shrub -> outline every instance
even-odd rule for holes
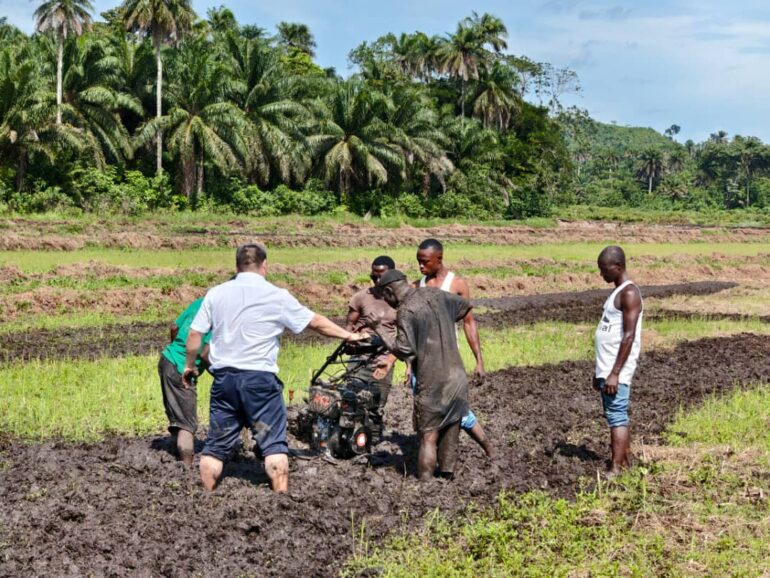
[[[334,194],[329,191],[321,190],[306,189],[299,191],[293,190],[285,185],[279,185],[273,192],[276,204],[280,214],[285,214],[315,215],[327,212],[333,209],[336,204]]]
[[[45,183],[41,181],[36,181],[31,192],[12,192],[8,202],[9,208],[13,211],[21,213],[36,213],[50,211],[56,211],[71,210],[74,206],[72,199],[62,191],[61,187],[55,186],[45,186]]]
[[[244,187],[235,189],[231,196],[230,205],[233,210],[239,213],[261,216],[274,216],[280,214],[280,210],[277,206],[276,199],[272,193],[260,190],[256,185],[249,185]]]

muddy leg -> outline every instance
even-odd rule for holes
[[[494,448],[481,425],[477,422],[471,430],[465,430],[470,436],[484,451],[488,458],[493,458],[495,453]]]
[[[176,445],[179,457],[182,462],[189,466],[192,465],[194,454],[194,437],[192,433],[182,429],[178,429],[176,433]]]
[[[206,490],[213,491],[216,487],[224,465],[222,461],[210,455],[205,455],[201,457],[200,464],[200,469],[201,479]]]
[[[289,473],[288,458],[286,454],[272,454],[265,457],[265,469],[268,476],[270,478],[272,490],[276,492],[288,492],[288,475]]]
[[[459,440],[460,422],[455,423],[446,427],[440,431],[438,442],[437,458],[440,477],[452,479],[459,448]]]
[[[630,437],[629,429],[627,426],[611,427],[612,464],[609,474],[614,475],[619,474],[622,470],[629,467],[629,459]]]
[[[420,434],[420,445],[418,455],[418,476],[421,481],[428,481],[432,479],[434,475],[437,461],[436,448],[439,435],[439,431],[431,431]]]

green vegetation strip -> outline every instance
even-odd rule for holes
[[[144,435],[162,432],[165,422],[156,368],[158,355],[92,361],[63,360],[12,364],[5,368],[0,383],[0,431],[25,439],[38,440],[55,437],[77,440],[98,440],[109,434]],[[592,357],[592,326],[550,322],[495,330],[481,330],[487,371],[495,371],[506,367],[555,363]],[[743,332],[770,333],[770,325],[752,321],[716,321],[689,319],[647,323],[647,330],[655,336],[655,346],[672,345],[682,340]],[[288,402],[291,389],[294,403],[301,400],[313,370],[319,367],[333,348],[333,344],[296,344],[286,340],[279,357],[280,376],[285,384],[284,396]],[[204,375],[199,384],[199,416],[204,426],[207,421],[210,378]],[[463,340],[462,353],[467,369],[474,367],[472,354]],[[403,380],[403,366],[398,364],[395,380]]]
[[[511,576],[533,577],[570,576],[765,576],[770,550],[770,482],[765,474],[770,440],[770,385],[757,383],[756,388],[709,400],[692,414],[681,414],[668,433],[681,451],[661,449],[661,458],[636,467],[612,484],[600,483],[596,489],[579,494],[573,503],[536,492],[518,496],[502,494],[496,506],[482,511],[471,506],[460,520],[450,520],[437,513],[426,517],[419,532],[397,531],[380,547],[374,547],[359,535],[354,554],[343,575],[354,576],[373,571],[380,577],[440,577]]]
[[[669,484],[676,465],[664,464],[649,470],[637,470],[625,476],[610,489],[579,495],[575,501],[557,500],[540,493],[529,493],[520,497],[501,495],[498,506],[492,510],[472,513],[461,523],[453,523],[436,514],[420,532],[391,538],[385,547],[375,549],[362,542],[357,543],[359,554],[350,561],[344,575],[356,576],[371,568],[384,577],[461,577],[492,576],[550,577],[563,576],[761,576],[770,550],[770,511],[765,500],[755,504],[746,492],[746,485],[763,482],[750,474],[723,474],[704,457],[705,464],[694,472],[687,472],[689,486],[672,495]],[[719,526],[713,530],[702,530],[710,525]],[[730,503],[729,508],[718,504]]]
[[[51,252],[35,251],[0,251],[0,266],[15,266],[26,272],[47,271],[61,265],[93,261],[112,265],[138,267],[175,267],[199,270],[234,266],[234,250],[230,248],[204,248],[181,251],[175,250],[140,250],[88,248],[74,251]],[[610,237],[604,242],[525,245],[447,244],[445,250],[447,261],[450,265],[458,260],[521,259],[545,258],[559,260],[595,260],[600,250],[609,242],[619,242],[623,240]],[[689,243],[644,243],[623,244],[629,258],[641,256],[667,257],[679,254],[688,255],[701,255],[754,256],[770,251],[770,243],[716,243],[693,242]],[[305,248],[269,248],[269,262],[290,265],[321,263],[338,263],[371,258],[383,252],[381,247]],[[386,250],[399,263],[414,263],[415,249],[410,247],[397,247]]]
[[[670,428],[666,438],[669,443],[678,447],[686,447],[694,443],[709,445],[732,445],[736,451],[753,446],[759,447],[770,461],[770,386],[765,385],[756,388],[742,389],[725,396],[708,398],[696,411],[687,413],[680,411],[674,423]]]

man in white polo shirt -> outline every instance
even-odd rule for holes
[[[343,329],[325,317],[314,313],[302,305],[287,291],[274,286],[265,279],[267,268],[265,247],[258,244],[248,244],[238,248],[236,255],[237,274],[236,278],[210,289],[191,325],[186,346],[187,358],[183,378],[188,385],[198,373],[194,361],[203,335],[211,331],[209,361],[214,380],[211,391],[209,432],[200,461],[201,478],[206,489],[213,492],[222,473],[224,461],[238,442],[242,427],[249,427],[265,461],[265,469],[274,491],[285,492],[288,488],[288,446],[286,440],[287,417],[283,397],[283,384],[276,375],[280,336],[286,328],[296,334],[308,327],[326,336],[352,341],[362,340],[363,336]]]

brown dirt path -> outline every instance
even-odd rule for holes
[[[3,233],[0,237],[0,250],[31,250],[64,251],[81,249],[87,246],[140,249],[188,249],[198,247],[234,247],[246,242],[261,241],[273,247],[374,247],[415,246],[430,236],[454,243],[481,243],[498,245],[579,242],[595,242],[599,240],[621,240],[625,243],[646,242],[676,243],[698,241],[766,242],[770,236],[770,228],[708,227],[681,225],[655,225],[606,222],[558,221],[555,226],[542,228],[523,225],[494,226],[451,224],[422,228],[405,225],[395,228],[378,227],[365,223],[339,223],[297,219],[277,224],[258,219],[240,220],[212,225],[203,222],[186,226],[150,219],[140,222],[94,222],[82,227],[64,222],[39,221],[24,219],[2,220]]]
[[[410,432],[410,401],[403,388],[396,388],[388,409],[389,426],[395,430],[378,448],[368,467],[348,462],[332,465],[320,459],[292,460],[291,493],[274,497],[265,486],[261,467],[245,456],[228,465],[221,488],[211,496],[201,490],[194,470],[187,470],[172,458],[166,438],[114,439],[91,445],[64,443],[25,445],[6,439],[0,442],[0,576],[45,575],[152,575],[175,576],[201,575],[334,576],[353,550],[359,531],[375,544],[390,530],[419,525],[422,516],[437,508],[448,513],[463,511],[469,504],[491,505],[501,490],[543,489],[559,496],[573,496],[581,476],[593,477],[604,465],[607,433],[597,394],[588,386],[592,365],[586,361],[540,367],[511,369],[491,374],[485,384],[472,390],[471,403],[501,452],[493,466],[484,460],[479,449],[464,435],[456,481],[419,485],[412,476],[416,441]],[[632,425],[636,441],[656,442],[681,405],[696,405],[704,396],[770,379],[770,337],[746,335],[689,342],[670,351],[645,354],[634,383]]]

